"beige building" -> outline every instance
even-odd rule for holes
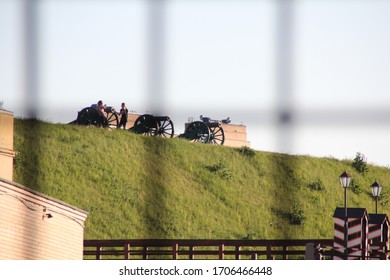
[[[14,118],[13,113],[3,110],[2,110],[0,106],[0,178],[4,178],[8,180],[12,181],[13,175],[13,159],[16,154],[13,148],[13,136]]]
[[[87,216],[87,212],[55,199],[39,193],[19,184],[12,182],[13,176],[13,159],[16,153],[13,149],[13,127],[14,121],[13,114],[8,111],[0,110],[0,259],[5,260],[28,260],[32,259],[39,260],[43,260],[47,259],[54,260],[79,260],[83,259],[83,251],[84,227]]]
[[[0,179],[0,259],[17,260],[17,259],[28,260],[32,259],[39,260],[43,260],[47,259],[54,260],[83,260],[83,254],[84,226],[87,216],[87,212],[31,190],[18,184],[8,181],[4,179]]]
[[[222,127],[224,131],[225,137],[225,139],[224,146],[235,147],[244,147],[242,146],[250,147],[250,143],[247,139],[247,134],[246,127],[245,125],[229,124],[222,124]]]

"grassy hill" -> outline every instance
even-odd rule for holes
[[[335,207],[343,207],[343,190],[337,177],[345,170],[352,174],[355,187],[348,190],[348,207],[365,207],[371,212],[375,211],[375,203],[371,196],[369,186],[377,179],[384,187],[383,205],[379,205],[379,213],[389,213],[390,206],[387,202],[387,190],[390,179],[390,169],[369,165],[367,174],[362,174],[353,169],[351,160],[338,160],[331,158],[315,158],[307,156],[297,156],[193,143],[180,139],[163,139],[136,135],[123,130],[110,131],[93,127],[46,123],[41,121],[15,119],[15,149],[19,152],[15,160],[14,181],[90,212],[85,229],[85,239],[175,238],[263,238],[267,239],[290,238],[333,238],[333,214]]]

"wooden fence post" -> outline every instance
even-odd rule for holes
[[[190,245],[189,248],[189,259],[192,260],[194,259],[194,255],[193,252],[194,246]]]
[[[102,247],[98,246],[96,246],[96,260],[100,260],[101,258],[101,254],[100,254]]]
[[[267,259],[269,260],[273,260],[274,258],[272,255],[272,249],[271,244],[267,244]]]
[[[219,259],[222,260],[224,259],[224,244],[220,244],[219,247]]]
[[[176,260],[177,260],[178,256],[178,244],[176,241],[173,245],[173,259]]]
[[[125,243],[124,247],[124,251],[125,257],[124,255],[125,260],[131,259],[130,258],[130,245],[129,243]]]
[[[148,259],[147,250],[148,247],[147,246],[143,246],[143,258],[144,260]]]
[[[235,254],[235,258],[236,260],[240,260],[240,255],[241,257],[240,252],[240,246],[238,245],[236,245],[235,249],[236,253]]]
[[[283,245],[283,260],[287,260],[288,258],[288,253],[287,255],[288,247],[285,245]]]

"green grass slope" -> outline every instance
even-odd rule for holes
[[[191,143],[181,139],[163,139],[136,135],[124,130],[110,131],[93,127],[46,123],[41,121],[15,119],[15,149],[18,153],[15,159],[14,181],[90,212],[85,229],[85,239],[177,238],[200,238],[227,239],[258,238],[266,239],[293,238],[333,238],[333,214],[335,207],[343,207],[343,192],[338,177],[345,169],[351,173],[356,187],[348,191],[348,207],[365,207],[371,212],[375,211],[375,202],[371,196],[369,187],[376,179],[383,185],[385,194],[378,211],[384,213],[389,212],[386,190],[390,181],[389,168],[370,166],[367,174],[361,174],[352,168],[352,161],[289,155],[256,151],[251,157],[251,150]]]

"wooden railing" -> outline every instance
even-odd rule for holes
[[[128,240],[84,240],[84,259],[93,259],[97,260],[104,259],[172,259],[217,259],[221,260],[228,259],[236,259],[234,260],[247,259],[304,259],[306,251],[306,244],[313,243],[316,248],[330,248],[333,243],[333,239],[313,239],[291,240],[188,240],[155,239],[132,239]]]

